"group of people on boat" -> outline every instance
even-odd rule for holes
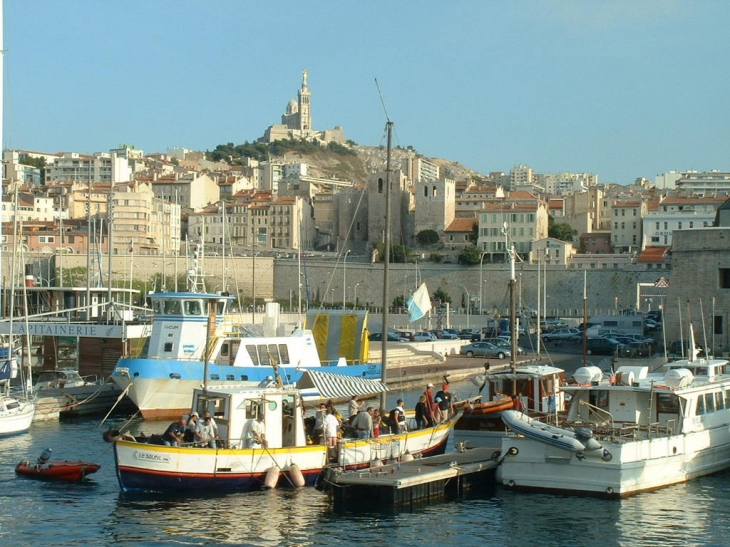
[[[209,412],[205,412],[202,421],[197,411],[193,411],[189,416],[183,415],[175,422],[171,423],[162,435],[162,441],[165,446],[205,446],[211,448],[216,448],[218,444],[218,428],[213,418]]]
[[[434,394],[434,385],[429,383],[415,406],[415,421],[409,425],[403,399],[398,399],[394,408],[387,413],[373,406],[367,406],[360,400],[358,395],[353,395],[348,403],[347,420],[335,409],[332,401],[321,403],[313,418],[309,418],[309,435],[314,444],[328,444],[332,449],[336,446],[338,438],[345,437],[363,439],[375,438],[387,433],[398,434],[408,431],[427,428],[446,421],[453,413],[453,401],[448,382],[444,383],[439,391]]]

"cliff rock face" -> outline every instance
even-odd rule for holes
[[[341,154],[325,149],[320,150],[313,154],[304,155],[299,153],[289,152],[282,158],[286,161],[300,161],[308,164],[310,169],[309,174],[314,177],[327,178],[333,178],[351,181],[357,183],[365,183],[370,174],[384,171],[386,162],[386,151],[384,147],[353,146],[356,155]],[[484,176],[455,162],[438,158],[430,158],[423,156],[426,160],[439,166],[443,176],[459,182],[485,178]],[[399,168],[408,156],[419,155],[410,150],[396,148],[391,151],[391,162],[393,169]]]

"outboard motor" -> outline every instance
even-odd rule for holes
[[[52,449],[50,448],[45,448],[38,458],[37,463],[38,465],[42,465],[46,463],[50,458],[51,457]]]

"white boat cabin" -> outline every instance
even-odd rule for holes
[[[654,437],[709,429],[730,419],[730,376],[728,372],[728,361],[721,359],[702,359],[693,361],[682,360],[668,363],[658,372],[650,373],[647,366],[621,366],[609,380],[591,381],[582,384],[567,386],[563,389],[570,395],[567,423],[573,425],[590,425],[599,437],[602,432],[608,435],[630,439]]]
[[[232,386],[214,386],[206,390],[198,389],[194,390],[193,409],[202,417],[207,410],[213,417],[219,430],[219,438],[223,440],[227,448],[244,448],[246,435],[259,414],[263,414],[264,433],[268,449],[304,446],[308,444],[305,430],[302,401],[297,390],[292,390],[273,388],[256,388]]]

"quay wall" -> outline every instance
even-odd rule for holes
[[[299,264],[296,259],[277,259],[270,257],[207,257],[201,267],[207,291],[222,291],[225,270],[226,287],[229,292],[250,298],[255,291],[256,299],[276,300],[282,303],[282,310],[296,310],[298,299],[298,277],[301,281],[302,303],[324,301],[325,307],[341,307],[344,297],[349,306],[381,308],[383,300],[383,265],[350,256],[347,261],[325,258],[306,258]],[[431,294],[441,287],[450,297],[453,311],[466,317],[466,303],[471,300],[470,316],[476,315],[480,309],[487,316],[506,315],[509,304],[509,266],[505,264],[489,264],[468,266],[420,262],[416,264],[390,264],[388,303],[398,296],[409,298],[420,283],[425,282]],[[626,308],[656,309],[666,296],[667,289],[652,286],[660,277],[670,278],[670,270],[648,270],[644,264],[630,264],[622,268],[586,269],[586,293],[589,315],[614,313]],[[584,270],[549,265],[541,268],[541,286],[547,278],[547,316],[582,317],[584,296]],[[161,289],[163,274],[162,258],[158,256],[117,255],[112,258],[112,286],[128,287],[131,271],[135,288]],[[517,283],[518,303],[525,307],[538,308],[538,268],[536,264],[517,264]],[[176,266],[178,277],[178,290],[184,290],[185,271],[191,267],[187,258],[167,258],[164,265],[167,290],[173,290]],[[65,255],[61,263],[66,272],[75,270],[74,285],[83,285],[86,266],[86,255]],[[42,283],[42,265],[33,271]],[[106,279],[108,267],[105,262],[101,268]],[[67,273],[65,285],[71,277]]]

